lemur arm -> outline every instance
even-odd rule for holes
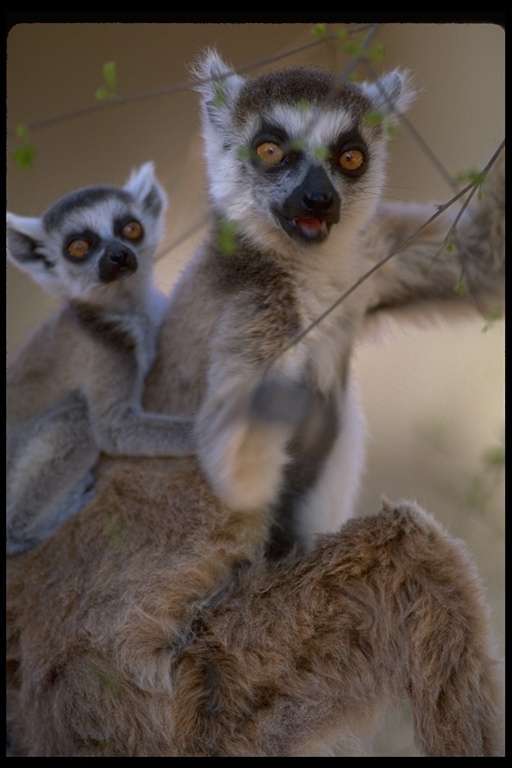
[[[433,205],[380,203],[369,231],[365,235],[364,245],[369,251],[374,264],[394,253],[372,276],[372,294],[368,310],[370,314],[397,307],[435,302],[436,308],[465,309],[471,304],[484,314],[492,315],[502,309],[504,301],[505,233],[505,153],[503,149],[490,169],[483,183],[451,231],[460,208],[457,204],[450,205],[426,227],[420,228],[437,212]]]
[[[127,325],[110,318],[102,318],[100,322],[91,315],[85,317],[83,311],[79,321],[88,329],[93,341],[89,367],[84,383],[84,388],[89,406],[92,432],[100,451],[113,456],[135,456],[156,457],[189,455],[193,453],[193,417],[184,415],[167,415],[143,411],[141,401],[147,364],[140,356],[148,355],[152,359],[153,338],[133,317]]]
[[[216,361],[208,373],[207,392],[197,417],[196,426],[199,458],[204,471],[216,492],[225,503],[239,510],[251,510],[271,505],[276,501],[283,479],[283,470],[289,460],[288,443],[304,413],[308,397],[289,357],[285,357],[272,371],[267,371],[265,361],[280,348],[282,341],[277,334],[272,338],[259,332],[258,312],[239,312],[227,304],[210,340],[211,358]],[[280,325],[277,316],[274,324],[267,315],[264,326],[275,330]]]

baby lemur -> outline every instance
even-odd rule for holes
[[[157,334],[165,306],[164,297],[155,287],[153,276],[154,255],[161,238],[167,199],[156,179],[152,162],[133,172],[124,187],[94,186],[78,189],[59,200],[38,219],[7,214],[7,257],[48,291],[65,301],[63,307],[34,334],[9,365],[7,376],[7,553],[17,553],[41,540],[87,501],[92,469],[101,451],[111,455],[178,456],[192,453],[191,419],[183,416],[168,416],[142,411],[141,400],[144,379],[155,358]]]

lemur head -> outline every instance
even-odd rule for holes
[[[163,233],[164,217],[167,201],[165,193],[156,180],[152,163],[147,163],[133,172],[124,186],[89,186],[74,191],[58,200],[40,217],[22,217],[7,212],[7,257],[29,275],[46,290],[60,298],[87,300],[107,298],[120,280],[125,280],[138,271],[137,283],[144,283],[145,278],[151,278],[152,264],[156,249]]]
[[[216,214],[234,223],[238,232],[257,245],[288,251],[291,244],[309,249],[330,240],[333,227],[344,241],[361,229],[372,212],[383,183],[386,152],[387,124],[406,108],[412,96],[405,74],[396,70],[374,83],[353,84],[329,72],[302,67],[283,69],[248,78],[240,76],[224,63],[214,50],[208,50],[193,70],[198,82],[196,87],[202,94],[203,132],[211,198]]]

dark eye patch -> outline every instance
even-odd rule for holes
[[[91,230],[83,230],[85,231],[71,233],[65,238],[63,248],[63,254],[66,259],[74,263],[78,263],[87,260],[97,248],[100,242],[98,235]]]
[[[136,243],[141,242],[144,236],[144,230],[142,225],[136,217],[131,215],[127,215],[117,219],[114,222],[114,232],[115,236]],[[136,227],[133,225],[139,225]]]
[[[355,128],[348,131],[345,131],[339,135],[337,139],[329,148],[329,153],[331,164],[335,170],[343,172],[349,177],[355,178],[363,173],[366,169],[368,165],[369,153],[367,146],[358,130]],[[363,157],[363,162],[351,171],[345,163],[340,164],[340,159],[344,154],[354,152]]]

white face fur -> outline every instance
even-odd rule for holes
[[[123,292],[137,294],[138,289],[145,290],[151,277],[153,257],[163,231],[163,216],[166,205],[165,194],[156,181],[152,163],[147,163],[132,174],[124,187],[93,186],[76,190],[57,201],[39,218],[23,217],[7,213],[7,239],[9,259],[27,273],[47,291],[63,299],[105,302]]]
[[[407,77],[399,71],[392,72],[373,84],[344,84],[330,73],[298,68],[280,70],[251,78],[242,78],[227,67],[214,51],[209,51],[195,71],[201,82],[198,88],[203,93],[203,129],[212,203],[218,214],[237,224],[238,231],[255,246],[289,255],[313,248],[332,251],[337,236],[344,243],[352,241],[372,213],[385,177],[387,125],[397,119],[395,112],[405,110],[413,95],[407,84]],[[381,119],[370,120],[377,112]],[[302,200],[308,201],[304,210]]]

